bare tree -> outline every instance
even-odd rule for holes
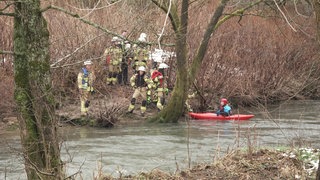
[[[169,17],[171,21],[172,27],[175,33],[175,45],[177,57],[177,77],[171,99],[167,106],[154,118],[152,118],[152,121],[165,122],[177,122],[179,118],[180,118],[184,111],[184,103],[187,96],[187,92],[190,87],[191,83],[194,81],[199,70],[207,50],[210,39],[214,34],[217,27],[232,17],[237,16],[241,16],[244,11],[262,2],[261,0],[254,2],[249,3],[245,8],[238,9],[227,15],[222,18],[224,10],[228,0],[221,0],[219,4],[216,8],[214,12],[211,16],[209,24],[208,24],[199,46],[196,51],[194,57],[188,57],[189,54],[191,54],[190,49],[187,49],[188,18],[189,5],[191,2],[187,0],[182,0],[181,5],[180,16],[178,15],[179,5],[178,1],[172,1],[174,2],[171,8],[169,10],[169,1],[152,0],[152,2],[160,8],[167,13],[169,12]],[[187,58],[192,58],[192,63],[190,67],[187,66]]]
[[[0,15],[4,15],[14,17],[14,48],[13,52],[14,58],[15,100],[17,104],[19,112],[18,121],[19,119],[21,142],[23,147],[25,163],[25,167],[28,179],[63,179],[62,164],[60,158],[60,152],[57,134],[57,119],[54,114],[54,98],[51,89],[51,82],[49,60],[50,60],[49,47],[49,34],[46,21],[43,17],[40,7],[40,0],[26,0],[24,1],[5,1],[6,7],[0,11]],[[10,12],[13,8],[15,12]]]

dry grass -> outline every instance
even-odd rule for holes
[[[199,165],[186,173],[186,177],[191,179],[195,179],[197,177],[204,177],[200,179],[203,179],[265,179],[295,179],[295,175],[306,177],[303,169],[302,164],[298,159],[292,158],[282,156],[282,152],[277,151],[265,150],[259,150],[250,155],[242,152],[237,152],[230,154],[217,162],[216,162],[211,165]]]
[[[269,179],[298,179],[305,179],[309,178],[304,169],[303,168],[303,163],[299,159],[286,156],[284,156],[282,151],[278,151],[265,149],[256,151],[249,155],[245,152],[241,151],[236,151],[226,155],[226,156],[210,164],[199,164],[189,170],[180,171],[172,174],[156,169],[150,172],[127,176],[119,178],[110,177],[100,178],[105,180],[110,179],[126,179],[130,180],[153,179],[167,179],[176,180],[195,179],[210,180],[214,179],[218,180],[222,179],[231,180],[235,179],[244,180]]]

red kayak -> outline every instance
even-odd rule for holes
[[[209,120],[248,120],[253,117],[255,116],[251,114],[246,115],[244,114],[236,114],[229,116],[221,116],[223,115],[218,116],[214,113],[197,113],[189,112],[189,116],[194,119]]]

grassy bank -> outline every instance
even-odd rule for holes
[[[188,179],[229,179],[227,180],[236,179],[248,179],[252,180],[265,179],[315,179],[319,161],[320,149],[315,149],[301,148],[299,149],[286,150],[264,149],[256,150],[252,152],[246,151],[236,151],[229,153],[222,158],[215,161],[209,164],[199,164],[187,170],[181,170],[177,167],[176,173],[169,173],[156,169],[149,172],[143,172],[136,175],[124,176],[116,177],[106,176],[101,172],[94,178],[102,180],[115,179],[171,179],[175,180]]]

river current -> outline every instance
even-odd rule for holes
[[[269,107],[267,109],[250,109],[238,111],[243,114],[254,114],[255,117],[247,121],[206,121],[192,120],[188,121],[186,116],[180,123],[174,124],[138,124],[107,129],[76,127],[61,128],[61,136],[63,140],[62,147],[62,159],[66,162],[66,171],[68,175],[80,172],[77,176],[77,179],[93,179],[100,168],[104,172],[117,177],[121,174],[136,174],[143,171],[149,171],[156,168],[169,172],[173,172],[179,169],[184,169],[202,162],[211,162],[216,158],[220,157],[228,151],[238,148],[246,148],[249,144],[259,147],[274,147],[293,146],[297,147],[302,146],[310,146],[316,148],[320,148],[320,101],[290,101],[279,106]],[[23,160],[20,153],[21,149],[19,136],[15,133],[0,133],[1,142],[0,151],[0,179],[27,179],[23,168]]]

